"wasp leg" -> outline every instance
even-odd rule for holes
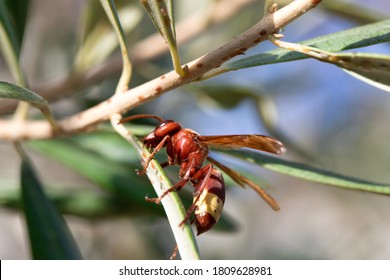
[[[212,164],[208,164],[196,172],[191,181],[195,181],[199,178],[204,174],[206,174],[204,177],[202,184],[196,193],[194,193],[194,198],[193,203],[189,209],[187,211],[186,215],[184,219],[179,225],[180,226],[184,225],[189,219],[192,213],[195,209],[197,203],[205,187],[207,182],[211,175],[212,171]]]
[[[171,136],[167,135],[161,141],[155,148],[145,162],[143,170],[137,172],[138,175],[144,175],[146,172],[147,167],[148,167],[150,162],[154,157],[158,151],[160,151],[162,147],[163,147],[165,143],[170,137]]]
[[[189,180],[182,180],[180,181],[172,187],[165,191],[157,198],[150,198],[146,196],[145,199],[145,200],[149,202],[153,202],[157,204],[159,204],[164,197],[171,192],[176,191],[180,191],[188,181]]]

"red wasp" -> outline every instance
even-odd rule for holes
[[[250,148],[276,154],[282,154],[287,150],[282,143],[275,139],[267,136],[251,134],[249,135],[231,135],[203,136],[190,129],[182,128],[180,124],[172,120],[165,120],[158,116],[146,114],[140,114],[123,119],[120,123],[141,118],[153,118],[161,122],[153,131],[143,138],[144,145],[149,149],[153,149],[150,156],[145,163],[143,170],[139,173],[145,173],[150,162],[158,151],[165,147],[168,157],[168,161],[161,164],[164,167],[176,164],[180,166],[179,176],[182,180],[166,191],[159,198],[148,198],[147,200],[152,201],[158,204],[168,192],[179,191],[189,181],[194,187],[194,196],[193,203],[188,210],[185,218],[180,225],[185,223],[194,211],[195,217],[194,221],[198,231],[198,235],[207,231],[216,224],[221,215],[225,198],[225,185],[221,172],[214,167],[214,165],[218,167],[241,186],[244,187],[247,185],[251,187],[276,211],[280,208],[277,202],[259,186],[242,175],[208,156],[209,150],[208,146],[223,149],[229,149]],[[204,166],[203,165],[207,159],[210,163]]]

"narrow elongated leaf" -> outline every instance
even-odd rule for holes
[[[52,126],[54,130],[58,130],[57,124],[52,115],[48,102],[39,95],[25,88],[6,82],[0,81],[0,98],[7,98],[14,99],[27,102],[33,106],[39,109],[49,122]]]
[[[103,194],[99,191],[89,189],[87,190],[80,186],[71,186],[61,185],[61,187],[57,186],[45,186],[45,192],[46,194],[60,212],[65,215],[71,215],[89,219],[110,218],[117,216],[130,215],[138,215],[131,206],[131,205],[113,195],[107,194]],[[15,188],[6,188],[3,183],[0,195],[0,206],[18,210],[22,210],[22,203],[20,197],[20,192]]]
[[[44,99],[39,95],[25,88],[9,83],[1,81],[0,82],[0,98],[6,98],[15,99],[21,101],[25,101],[36,107],[41,110],[48,108],[48,104],[46,100]]]
[[[162,214],[161,209],[150,203],[145,202],[145,194],[153,195],[154,192],[146,178],[136,175],[135,169],[141,168],[141,165],[124,165],[102,156],[102,154],[84,148],[79,145],[77,141],[69,140],[34,141],[30,143],[32,147],[45,154],[57,160],[70,167],[86,178],[99,186],[106,191],[127,202],[131,211],[135,211],[139,215],[148,213],[150,214],[154,213],[160,215]],[[104,149],[104,145],[100,148]]]
[[[172,15],[172,8],[169,13],[165,1],[153,0],[141,0],[141,1],[153,23],[157,29],[163,37],[167,42],[172,42],[176,45],[175,38],[173,28],[172,28],[170,15]]]
[[[375,55],[359,53],[353,54],[341,54],[336,56],[342,61],[348,61],[348,65],[346,65],[341,61],[341,65],[345,71],[351,75],[359,79],[383,90],[390,92],[390,56],[379,55]]]
[[[13,24],[13,20],[10,15],[8,8],[5,1],[1,0],[0,3],[0,40],[3,51],[6,55],[5,57],[12,55],[16,58],[19,56],[20,50],[20,42],[18,39],[17,33]]]
[[[324,184],[342,188],[352,189],[386,195],[390,195],[390,184],[384,184],[351,177],[339,174],[325,170],[300,163],[293,162],[250,151],[225,151],[230,155],[240,158],[247,160],[245,161],[253,162],[265,168],[281,173],[306,180]]]
[[[172,1],[170,0],[168,1],[168,5],[166,5],[165,0],[140,0],[146,10],[152,21],[166,42],[169,48],[175,70],[182,78],[185,74],[185,70],[181,66],[180,59],[177,48],[176,39],[176,35],[173,16],[174,15]]]
[[[0,47],[12,75],[18,84],[24,85],[25,81],[24,76],[19,66],[19,59],[24,31],[24,28],[29,1],[24,0],[18,1],[0,0]]]
[[[390,20],[386,20],[358,27],[342,31],[300,42],[300,44],[317,48],[325,51],[334,52],[339,52],[345,50],[363,47],[382,43],[390,41]],[[308,56],[304,54],[292,51],[281,49],[276,49],[271,51],[246,57],[242,59],[227,62],[220,67],[205,74],[203,78],[206,79],[221,73],[246,68],[270,64],[279,63],[296,60],[308,58]]]
[[[5,0],[5,4],[8,8],[9,16],[12,20],[11,24],[13,25],[13,30],[14,30],[18,45],[19,45],[19,50],[20,51],[20,47],[22,45],[25,29],[28,12],[30,4],[30,0],[20,0],[16,1],[12,0]],[[19,52],[18,57],[21,53]]]
[[[273,43],[279,47],[305,54],[310,57],[321,61],[336,65],[352,75],[381,89],[390,91],[390,56],[361,53],[335,53],[304,45],[282,41],[275,38],[272,38]]]
[[[63,218],[44,193],[42,185],[33,167],[26,156],[23,156],[21,166],[21,176],[22,198],[28,229],[31,248],[34,259],[81,259],[81,254]]]

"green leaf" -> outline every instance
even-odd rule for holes
[[[5,5],[7,6],[8,10],[9,17],[12,21],[13,28],[19,47],[18,57],[20,54],[20,48],[22,45],[25,29],[27,18],[29,8],[30,4],[30,0],[20,0],[16,1],[12,0],[5,0]]]
[[[131,215],[138,215],[130,205],[124,201],[113,195],[102,193],[98,191],[74,186],[68,186],[61,184],[63,185],[50,186],[46,186],[45,191],[50,200],[61,213],[65,215],[71,215],[91,219],[111,218],[116,216]],[[20,210],[22,205],[20,198],[20,192],[14,188],[6,188],[3,183],[0,193],[0,206]]]
[[[363,47],[382,43],[390,41],[390,20],[386,20],[358,27],[318,37],[298,43],[300,44],[313,47],[330,52],[339,52],[345,50]],[[308,56],[301,53],[281,49],[277,49],[268,52],[250,56],[237,60],[227,62],[217,69],[210,71],[204,75],[203,80],[219,74],[230,71],[264,65],[285,62],[308,58]]]
[[[175,28],[174,23],[174,15],[172,2],[173,1],[169,0],[167,5],[164,0],[140,0],[147,12],[152,21],[157,29],[168,45],[172,59],[174,68],[177,73],[182,77],[185,76],[185,68],[182,68],[181,66],[179,54],[177,49]]]
[[[342,67],[346,72],[355,77],[365,82],[383,90],[390,92],[390,56],[378,55],[367,54],[361,53],[353,53],[349,54],[343,54],[337,55],[338,60],[341,61],[341,64],[336,62],[338,66]],[[343,63],[347,61],[347,65]]]
[[[19,59],[24,31],[24,30],[29,3],[27,0],[16,1],[4,0],[0,0],[0,47],[12,75],[18,84],[24,85],[25,83],[24,76],[19,66]]]
[[[390,91],[390,56],[361,53],[335,53],[304,45],[282,41],[273,37],[271,41],[276,45],[283,48],[305,54],[310,57],[321,61],[336,65],[344,70],[348,73],[372,85],[385,90]]]
[[[300,163],[293,162],[271,156],[250,151],[226,151],[226,153],[235,157],[241,158],[249,162],[252,162],[270,170],[306,180],[342,188],[351,189],[386,195],[390,195],[390,184],[385,184],[373,182],[348,176],[343,175]]]
[[[31,163],[28,159],[26,155],[22,156],[21,171],[21,177],[22,199],[28,229],[31,248],[34,259],[80,259],[82,258],[78,248],[63,218],[44,193],[42,185]]]
[[[0,98],[7,98],[14,99],[27,102],[33,106],[39,109],[49,122],[52,126],[54,130],[58,130],[58,126],[53,117],[48,102],[39,95],[35,93],[28,89],[6,82],[0,81]]]
[[[6,82],[0,81],[0,98],[7,98],[14,99],[27,102],[39,109],[44,110],[48,108],[48,102],[39,95],[25,88]]]
[[[167,43],[170,41],[176,44],[174,33],[171,23],[170,13],[167,8],[165,1],[153,0],[141,0],[141,2],[147,12],[153,23],[164,39]]]
[[[93,153],[100,157],[104,160],[106,160],[127,166],[127,167],[140,168],[140,162],[138,158],[138,155],[135,151],[124,139],[120,137],[111,129],[111,131],[102,131],[81,135],[72,136],[72,140],[76,143],[78,148],[83,149],[89,153]],[[140,130],[144,131],[148,128],[150,129],[146,131],[151,131],[149,126],[148,126]],[[147,133],[143,133],[144,136]]]
[[[77,139],[70,139],[43,141],[36,141],[30,142],[31,146],[41,152],[61,162],[74,170],[83,176],[99,186],[107,192],[114,195],[129,204],[130,210],[140,214],[153,213],[161,215],[161,208],[145,201],[145,195],[149,194],[153,195],[154,192],[146,178],[136,175],[135,169],[142,167],[139,165],[121,164],[102,156],[102,154],[83,147],[78,143],[83,140],[79,138]],[[103,149],[106,147],[102,146],[99,148]],[[129,151],[129,155],[134,152]]]

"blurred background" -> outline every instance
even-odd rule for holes
[[[285,159],[301,162],[346,175],[390,184],[390,128],[387,122],[390,117],[390,97],[388,93],[357,80],[335,66],[308,59],[298,61],[253,68],[230,72],[203,82],[192,84],[166,94],[128,113],[153,113],[168,119],[173,119],[203,135],[222,134],[263,134],[282,137],[288,149]],[[227,188],[224,216],[235,226],[229,230],[212,230],[197,238],[202,259],[390,259],[390,245],[387,241],[390,230],[389,214],[390,204],[388,197],[321,185],[265,170],[258,166],[233,162],[216,153],[215,157],[242,172],[258,176],[257,180],[267,186],[267,190],[281,204],[281,210],[275,214],[251,189],[242,189],[231,184]],[[144,208],[135,208],[131,211],[91,217],[69,213],[65,217],[84,257],[88,259],[165,259],[176,245],[165,217],[141,209],[162,208],[140,201]],[[81,37],[80,26],[88,1],[74,0],[62,1],[32,0],[30,8],[22,54],[22,64],[32,88],[41,89],[66,77],[74,65]],[[283,31],[285,41],[296,42],[388,18],[390,14],[390,2],[383,0],[363,1],[328,1],[286,27]],[[0,142],[0,201],[4,207],[0,208],[0,259],[31,259],[24,219],[12,201],[19,184],[19,158],[10,143]],[[239,11],[224,22],[208,27],[198,35],[179,45],[183,63],[188,62],[222,45],[257,22],[262,17],[263,1],[248,1]],[[119,75],[114,73],[91,85],[58,95],[51,103],[58,119],[80,111],[110,96],[114,91]],[[58,188],[78,187],[76,189],[103,193],[97,184],[66,165],[31,147],[29,151],[44,184]],[[126,170],[133,174],[141,165],[129,146],[105,142],[99,137],[91,139],[80,136],[79,141],[113,158],[132,162]],[[169,55],[165,53],[141,64],[135,64],[131,87],[164,73],[172,68]],[[156,31],[137,1],[126,1],[138,22],[129,34],[129,46]],[[214,1],[208,0],[194,1],[177,1],[176,11],[177,23],[189,16],[200,14],[207,20]],[[273,118],[272,126],[265,125],[253,96],[260,97],[268,102],[262,104],[265,115]],[[390,54],[389,43],[353,51]],[[271,43],[265,42],[245,53],[249,55],[264,52],[275,48]],[[13,82],[2,57],[0,57],[0,79]],[[356,9],[335,9],[331,4],[340,2],[353,5]],[[0,100],[0,113],[5,116],[11,106]],[[225,98],[223,92],[237,92],[233,99]],[[209,87],[219,89],[219,95],[210,95]],[[116,51],[107,60],[114,60],[119,56]],[[172,168],[173,182],[177,170]],[[187,193],[191,194],[191,187],[187,186]],[[148,184],[147,178],[138,178],[143,181]],[[141,195],[147,194],[140,189]]]

